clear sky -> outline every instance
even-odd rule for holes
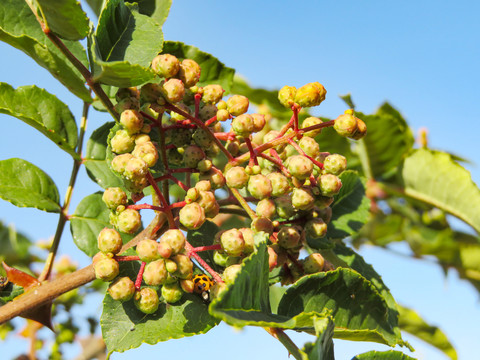
[[[337,96],[350,92],[359,111],[370,113],[386,99],[401,112],[415,131],[422,127],[428,127],[430,147],[449,151],[473,161],[468,167],[476,184],[480,184],[480,173],[477,160],[480,117],[478,110],[480,74],[478,67],[480,63],[480,3],[472,1],[327,1],[207,1],[175,0],[164,28],[165,39],[183,41],[212,54],[244,76],[252,85],[272,89],[286,85],[299,86],[312,81],[320,81],[328,91],[327,98],[315,113],[334,118],[342,113],[346,106]],[[478,341],[480,310],[477,292],[453,272],[444,277],[440,269],[431,263],[412,260],[381,250],[365,248],[361,252],[380,274],[398,302],[414,308],[428,321],[441,327],[457,348],[460,360],[477,358],[480,348]],[[156,358],[177,354],[176,360],[208,356],[215,359],[288,359],[286,350],[262,329],[249,329],[239,332],[223,325],[207,334],[188,339],[171,341],[153,346],[144,345],[138,349],[111,357],[116,360],[142,357]],[[58,152],[55,146],[17,119],[0,115],[4,131],[0,133],[0,158],[21,157],[37,165],[54,178],[63,197],[72,165],[69,157]],[[44,87],[69,105],[76,118],[80,118],[81,104],[47,73],[22,53],[0,42],[0,81],[16,86],[35,84]],[[18,229],[34,239],[47,238],[55,232],[56,216],[29,209],[20,209],[2,201],[0,205],[0,219],[7,223],[15,223]],[[348,359],[363,351],[388,348],[377,344],[336,341],[336,359]],[[82,169],[70,213],[84,196],[100,189],[90,182]],[[422,359],[444,359],[441,353],[406,335],[417,350],[412,356]],[[88,264],[88,258],[73,247],[68,231],[60,250],[71,255],[82,266]],[[10,359],[26,347],[19,338],[0,344]],[[91,112],[89,132],[102,125],[105,115]],[[100,314],[100,305],[92,301],[87,311]],[[70,347],[67,358],[73,358],[78,349]],[[292,335],[301,345],[307,337]],[[399,246],[398,251],[406,252],[405,248]]]

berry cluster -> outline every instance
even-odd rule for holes
[[[124,180],[124,188],[108,188],[102,198],[111,211],[110,222],[120,231],[131,234],[136,233],[141,225],[140,209],[149,209],[165,213],[170,228],[157,239],[144,239],[136,245],[137,256],[119,256],[123,243],[118,231],[106,228],[98,236],[99,253],[93,259],[95,274],[100,280],[113,281],[107,290],[113,299],[123,301],[132,299],[143,313],[154,313],[160,304],[158,289],[164,302],[175,303],[181,299],[183,292],[196,292],[207,298],[205,292],[211,289],[213,296],[234,280],[241,268],[242,260],[255,250],[254,234],[262,231],[269,235],[268,249],[270,270],[280,269],[281,283],[289,284],[305,274],[326,270],[329,266],[320,254],[315,252],[300,260],[300,249],[308,247],[307,238],[319,239],[325,236],[332,213],[330,206],[342,185],[339,175],[347,168],[346,158],[341,155],[321,151],[315,137],[319,135],[324,127],[333,126],[339,135],[358,140],[366,134],[366,124],[349,109],[335,120],[325,122],[312,115],[299,124],[299,113],[302,108],[319,105],[325,98],[326,90],[319,82],[310,83],[298,88],[286,86],[279,91],[278,98],[281,104],[292,110],[291,120],[279,130],[270,129],[268,114],[249,113],[249,98],[235,94],[224,101],[224,89],[219,85],[197,86],[201,73],[200,65],[190,59],[181,60],[171,54],[162,54],[153,59],[151,67],[162,81],[144,85],[140,88],[119,89],[115,108],[121,115],[109,138],[109,150],[112,154],[111,169]],[[186,239],[183,230],[198,230],[207,220],[215,218],[221,211],[251,218],[251,227],[226,229],[214,235],[214,245],[193,248]],[[141,261],[141,267],[135,281],[127,277],[116,278],[119,273],[119,261]],[[197,254],[202,251],[214,251],[214,261],[223,271],[219,275]],[[151,186],[157,205],[139,204],[146,186]],[[180,187],[185,194],[173,204],[168,188],[172,183]],[[194,277],[195,265],[211,276]],[[161,169],[153,171],[161,161]]]

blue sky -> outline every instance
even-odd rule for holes
[[[312,81],[320,81],[328,91],[327,98],[315,113],[334,118],[342,113],[346,106],[337,96],[350,92],[359,111],[371,113],[386,99],[401,112],[415,131],[422,127],[428,128],[430,147],[449,151],[473,161],[467,165],[475,182],[480,184],[480,173],[477,160],[480,117],[478,110],[480,74],[478,67],[480,63],[480,4],[472,1],[296,1],[247,1],[237,2],[176,0],[164,28],[165,39],[183,41],[215,55],[228,66],[233,67],[253,85],[272,89],[287,85],[299,86]],[[361,253],[379,272],[399,303],[415,308],[428,321],[441,327],[455,345],[461,360],[470,359],[480,351],[477,336],[480,313],[477,292],[454,273],[444,276],[440,269],[431,263],[412,260],[378,249],[364,248]],[[207,354],[213,358],[243,359],[247,357],[267,359],[288,359],[285,349],[264,331],[257,329],[247,329],[241,332],[222,326],[205,335],[183,340],[175,340],[153,346],[144,345],[138,349],[112,356],[114,360],[182,353],[176,358],[186,359]],[[63,197],[72,165],[69,157],[56,151],[56,147],[22,122],[0,114],[4,130],[0,135],[0,158],[21,157],[39,166],[54,178]],[[0,42],[0,81],[9,83],[15,87],[32,84],[42,86],[68,104],[78,120],[82,105],[45,71],[20,52]],[[6,223],[15,223],[18,229],[35,239],[46,238],[55,232],[56,216],[29,209],[21,209],[0,201],[0,218]],[[385,347],[371,343],[357,343],[338,341],[336,345],[336,359],[348,359],[361,352]],[[90,182],[82,169],[70,212],[83,197],[100,189]],[[422,343],[406,337],[418,351],[411,355],[421,359],[443,359],[441,353]],[[75,249],[67,232],[60,250],[71,255],[82,265],[88,264],[87,256]],[[1,345],[12,358],[25,345],[20,339],[13,339]],[[89,132],[101,125],[106,118],[103,114],[91,112]],[[88,311],[100,313],[100,304],[92,302]],[[300,345],[308,337],[293,335]],[[70,359],[78,349],[70,348]],[[402,246],[397,251],[406,252]]]

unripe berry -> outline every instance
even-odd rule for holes
[[[226,172],[225,176],[226,182],[228,187],[233,188],[239,189],[245,187],[248,181],[249,177],[244,168],[239,166],[236,166],[231,168]]]
[[[197,203],[186,204],[179,212],[180,223],[188,229],[193,230],[200,228],[206,220],[204,209]]]
[[[278,256],[274,249],[273,248],[269,246],[267,249],[269,257],[269,271],[271,271],[277,266],[278,262]]]
[[[262,114],[255,113],[251,115],[253,119],[253,132],[257,132],[261,131],[264,127],[266,123],[265,116]]]
[[[166,259],[170,257],[171,256],[173,251],[171,247],[167,244],[164,242],[159,242],[157,248],[158,252],[161,257]]]
[[[216,84],[212,84],[204,87],[203,88],[202,100],[206,103],[211,103],[215,104],[219,102],[222,98],[225,91],[220,85]]]
[[[184,248],[185,247],[186,239],[183,233],[178,229],[169,229],[162,235],[160,239],[160,243],[164,243],[170,246],[173,254],[177,254],[181,252]]]
[[[185,88],[183,83],[181,80],[172,78],[162,83],[162,86],[163,94],[169,102],[175,103],[179,102],[183,99],[185,92]]]
[[[193,86],[199,81],[201,73],[201,69],[199,65],[194,60],[188,59],[184,59],[180,65],[180,69],[177,75],[183,82],[188,89]]]
[[[172,110],[170,113],[171,120],[177,122],[185,120],[186,118],[185,116],[177,112]],[[183,102],[181,103],[177,103],[175,106],[180,110],[189,115],[192,115],[192,110]],[[185,101],[185,94],[183,100]],[[176,131],[180,129],[178,129],[173,130]]]
[[[178,267],[176,262],[170,259],[165,259],[165,263],[167,272],[171,274],[173,274],[176,270],[177,272]]]
[[[248,137],[254,130],[255,128],[254,124],[254,120],[252,116],[248,114],[243,114],[236,117],[232,120],[232,129],[235,133],[236,135],[244,137]]]
[[[164,259],[160,259],[148,263],[145,267],[143,277],[144,282],[148,285],[161,285],[165,283],[167,276],[167,272]]]
[[[341,155],[337,154],[333,154],[326,157],[323,164],[324,164],[324,170],[328,173],[335,175],[338,175],[345,171],[347,166],[347,161],[345,157]]]
[[[117,187],[110,187],[112,188],[107,188],[102,196],[103,201],[109,209],[114,210],[119,206],[122,205],[126,205],[128,200],[126,194],[121,188]]]
[[[198,192],[201,191],[210,191],[212,188],[210,181],[206,180],[200,180],[195,184],[195,188]]]
[[[318,83],[310,83],[303,86],[298,89],[295,95],[295,102],[302,107],[310,107],[317,106],[325,99],[326,91],[322,85]]]
[[[323,209],[329,206],[333,203],[334,199],[333,197],[321,196],[317,196],[315,202],[315,207],[316,205],[319,209]]]
[[[141,218],[140,214],[137,210],[131,209],[126,209],[119,213],[117,217],[115,225],[119,231],[126,233],[131,234],[136,232],[141,226]]]
[[[364,121],[358,118],[357,119],[357,129],[355,133],[350,137],[351,139],[358,140],[362,138],[366,135],[367,131],[367,129],[366,125]]]
[[[325,196],[330,197],[335,195],[338,194],[342,186],[341,180],[335,175],[331,174],[324,174],[320,176],[319,176],[317,180],[319,189],[320,189],[322,195]]]
[[[218,121],[223,122],[229,119],[230,117],[230,113],[225,109],[219,109],[216,114],[217,120]]]
[[[293,105],[297,89],[295,88],[297,87],[289,86],[285,86],[280,89],[280,90],[278,94],[278,98],[281,104],[286,107],[289,108]]]
[[[149,239],[144,239],[138,243],[136,247],[136,251],[141,261],[148,262],[154,261],[160,258],[160,255],[158,251],[158,244],[155,240]]]
[[[114,105],[114,108],[116,112],[121,114],[123,111],[128,110],[139,110],[140,106],[139,100],[137,98],[131,97],[130,98],[126,98],[121,100]]]
[[[351,111],[347,110],[345,114],[341,115],[335,119],[334,128],[338,134],[344,137],[352,137],[357,132],[358,128],[357,118],[353,114]]]
[[[278,172],[273,172],[269,174],[268,173],[267,177],[270,181],[272,185],[272,196],[277,197],[287,193],[290,191],[291,187],[289,183],[287,178],[282,174]]]
[[[274,229],[272,221],[270,219],[263,217],[257,217],[252,221],[251,226],[252,231],[256,233],[259,232],[264,232],[270,235],[272,234]]]
[[[151,139],[149,135],[145,133],[141,133],[134,136],[136,146],[137,145],[144,143],[151,142]],[[149,126],[148,124],[143,126],[145,127],[145,126]],[[142,130],[143,132],[143,129]]]
[[[143,85],[140,90],[140,101],[143,105],[145,103],[149,103],[151,104],[156,103],[157,99],[161,96],[162,96],[162,87],[160,84],[152,83],[148,83],[144,85]]]
[[[120,122],[128,133],[131,134],[135,134],[139,132],[142,128],[144,124],[144,120],[143,117],[138,111],[134,110],[126,110],[121,113],[120,118]]]
[[[331,220],[332,216],[332,208],[328,206],[323,209],[318,210],[318,214],[321,219],[323,219],[324,222],[328,224]]]
[[[139,181],[145,177],[148,171],[148,165],[145,161],[141,159],[136,157],[133,157],[128,160],[128,162],[125,167],[123,174],[127,179],[134,181]]]
[[[170,78],[176,75],[180,68],[180,63],[178,59],[174,55],[166,54],[158,55],[152,60],[151,67],[158,76],[166,78]]]
[[[213,168],[209,171],[205,173],[200,174],[199,179],[202,180],[209,180],[209,181],[211,185],[212,189],[218,189],[222,187],[226,184],[226,181],[224,176],[222,172],[218,169],[214,167],[211,167]]]
[[[206,149],[211,146],[211,145],[213,141],[212,139],[206,131],[200,128],[198,128],[194,133],[192,137],[195,143],[199,146],[204,149]]]
[[[122,239],[120,235],[116,230],[108,228],[102,229],[97,238],[98,242],[98,249],[104,253],[108,253],[117,254],[120,250],[123,244]]]
[[[320,150],[319,145],[313,138],[306,136],[304,136],[299,142],[298,144],[303,151],[308,155],[313,158],[315,158],[320,154]]]
[[[277,235],[278,243],[280,246],[286,249],[292,249],[297,247],[300,243],[301,237],[300,233],[297,228],[293,227],[289,227],[283,226],[280,230]]]
[[[226,284],[233,284],[235,279],[240,272],[241,270],[241,265],[239,264],[235,264],[237,265],[232,265],[226,268],[225,268],[222,278]]]
[[[277,214],[280,218],[287,219],[291,217],[295,214],[295,210],[293,207],[291,197],[291,196],[287,194],[279,197],[274,200],[275,201],[276,209]]]
[[[186,145],[189,145],[191,141],[192,135],[191,131],[188,129],[180,128],[176,128],[171,130],[167,131],[167,134],[170,138],[170,143],[171,143],[178,147],[182,147]]]
[[[323,123],[324,122],[320,119],[316,117],[307,117],[302,123],[301,129],[302,127],[302,129],[306,128]],[[311,130],[304,133],[303,135],[309,137],[313,138],[320,134],[322,130],[320,127],[319,129]]]
[[[133,296],[135,292],[135,285],[133,281],[128,277],[121,277],[116,280],[110,284],[107,291],[111,297],[115,300],[123,302],[130,300]]]
[[[257,199],[263,199],[271,196],[272,190],[272,186],[270,180],[264,175],[259,174],[257,175],[253,175],[249,177],[247,188],[250,194]]]
[[[205,158],[205,154],[203,150],[198,146],[194,145],[190,145],[185,148],[184,154],[183,156],[185,164],[186,167],[195,168],[197,167],[199,161]]]
[[[132,88],[119,88],[115,96],[116,101],[119,102],[122,100],[131,98],[135,98],[138,99],[139,95],[139,91],[134,87],[130,87]]]
[[[183,292],[181,288],[177,282],[175,282],[175,283],[163,285],[161,289],[161,294],[165,302],[169,303],[170,304],[174,303],[178,301],[182,298]]]
[[[106,258],[96,261],[93,266],[96,278],[107,282],[113,280],[119,273],[119,265],[117,261],[112,258]]]
[[[231,229],[226,231],[221,235],[220,240],[221,245],[223,250],[229,255],[234,256],[240,256],[243,251],[245,247],[245,243],[242,232],[236,229]]]
[[[258,202],[256,209],[256,214],[261,217],[266,217],[264,218],[272,219],[275,217],[276,213],[275,204],[273,200],[269,199],[263,199]]]
[[[134,302],[136,307],[142,312],[146,314],[151,314],[157,311],[160,303],[158,295],[156,291],[153,288],[145,287],[137,291],[134,295]]]
[[[159,158],[159,155],[157,150],[155,146],[152,142],[148,141],[136,145],[132,153],[132,155],[145,161],[145,162],[148,166],[149,167],[153,167],[157,162]]]
[[[195,286],[195,282],[194,284],[193,280],[187,279],[183,279],[179,281],[181,289],[185,292],[188,293],[193,293]]]
[[[293,176],[300,180],[304,180],[310,177],[313,170],[313,163],[307,157],[300,155],[296,155],[288,158],[288,169],[292,176]]]
[[[129,153],[130,152],[134,149],[135,142],[133,137],[125,130],[118,130],[115,134],[110,141],[112,151],[117,154]]]
[[[223,267],[227,267],[227,261],[229,257],[229,255],[224,252],[216,251],[215,251],[213,255],[213,260],[215,263],[216,264]]]
[[[172,274],[175,276],[181,279],[191,279],[193,275],[193,264],[189,257],[186,255],[181,254],[177,254],[171,258],[177,265],[177,270]]]
[[[311,210],[314,206],[315,199],[312,192],[309,188],[296,188],[293,190],[292,197],[292,206],[297,209],[302,210]]]
[[[183,162],[183,154],[180,153],[177,148],[171,148],[167,150],[167,156],[169,163],[174,164],[172,165],[180,166]]]
[[[211,160],[207,159],[201,159],[197,165],[197,169],[201,172],[199,173],[204,173],[210,171],[212,168],[213,164]]]
[[[305,231],[307,236],[311,238],[316,239],[321,238],[325,236],[327,232],[327,225],[322,218],[318,217],[310,220],[306,222],[305,227]]]
[[[303,263],[304,271],[309,274],[316,273],[322,271],[324,267],[325,261],[322,255],[318,253],[313,253],[304,259]]]
[[[236,116],[238,116],[247,112],[248,110],[249,105],[249,101],[247,97],[240,95],[234,95],[228,99],[226,103],[227,103],[227,109],[231,115]]]
[[[199,196],[197,200],[197,202],[204,210],[207,217],[211,217],[206,214],[210,214],[215,211],[218,204],[217,203],[214,193],[210,191],[200,191]]]
[[[248,228],[241,228],[238,230],[242,233],[245,244],[245,246],[243,251],[246,255],[253,252],[255,248],[254,233],[252,229]]]

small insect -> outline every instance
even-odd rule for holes
[[[210,288],[214,285],[214,281],[204,274],[199,274],[194,276],[193,280],[194,284],[194,292],[201,295],[202,298],[205,302],[209,302],[210,298]]]
[[[7,286],[9,282],[7,277],[0,276],[0,290],[2,290]]]

